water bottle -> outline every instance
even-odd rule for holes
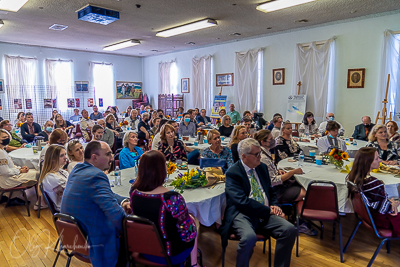
[[[354,138],[353,142],[353,146],[357,146],[357,142]]]
[[[121,172],[119,166],[116,166],[114,173],[115,179],[115,185],[117,186],[121,186]]]
[[[304,155],[303,151],[300,151],[299,155],[298,156],[298,165],[299,167],[303,166],[304,160]]]

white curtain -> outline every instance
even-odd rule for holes
[[[259,79],[258,65],[259,56],[259,52],[263,53],[261,48],[242,52],[236,52],[235,63],[235,88],[237,99],[237,110],[240,112],[247,110],[251,111],[257,109],[257,100],[261,97],[258,93]]]
[[[57,105],[57,110],[65,113],[68,109],[67,98],[74,98],[75,94],[75,89],[74,91],[72,72],[73,68],[73,64],[72,60],[61,60],[45,59],[46,69],[46,75],[47,93],[47,97],[52,99],[56,99]]]
[[[6,73],[6,79],[5,83],[8,102],[8,108],[9,112],[8,116],[12,121],[16,118],[16,114],[20,111],[26,110],[26,104],[25,100],[30,98],[32,105],[32,109],[28,110],[35,113],[37,106],[34,104],[36,103],[35,86],[37,81],[38,69],[38,60],[35,58],[29,58],[17,56],[11,56],[5,55]],[[14,107],[14,100],[20,99],[22,105],[21,109]],[[6,102],[2,104],[6,107]]]
[[[116,94],[114,80],[114,75],[113,64],[109,63],[104,63],[90,62],[89,65],[90,65],[91,83],[93,87],[93,94],[95,105],[99,103],[98,99],[101,98],[103,99],[103,107],[99,107],[99,110],[105,110],[109,106],[116,106]],[[83,104],[86,105],[86,103]]]
[[[172,61],[166,62],[159,62],[159,83],[160,81],[159,87],[160,85],[159,90],[160,94],[171,94],[171,69],[172,65],[177,61],[173,60]]]
[[[308,45],[300,44],[296,44],[295,55],[295,63],[292,90],[292,94],[297,95],[298,91],[297,84],[300,80],[302,84],[300,94],[305,94],[307,101],[307,111],[313,112],[315,117],[324,118],[327,111],[328,95],[328,91],[333,91],[333,86],[334,74],[333,70],[334,64],[335,36],[321,45],[316,42],[313,42]],[[329,110],[329,112],[334,112],[333,110]]]
[[[382,112],[383,106],[382,102],[385,97],[387,82],[388,74],[390,74],[389,87],[387,101],[388,99],[387,110],[387,116],[389,117],[392,111],[392,119],[399,119],[394,117],[396,113],[396,116],[400,115],[400,46],[400,34],[396,34],[389,30],[385,30],[384,35],[383,46],[381,62],[381,70],[379,78],[378,88],[376,98],[375,111],[376,109],[375,115],[378,111]]]
[[[191,75],[192,79],[192,85],[191,89],[192,93],[192,101],[191,106],[189,102],[189,107],[194,107],[203,108],[210,112],[212,107],[213,96],[212,81],[212,55],[208,55],[200,58],[192,58],[192,71]]]

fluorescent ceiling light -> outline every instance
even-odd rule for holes
[[[263,12],[270,12],[286,8],[303,4],[314,1],[317,1],[315,0],[271,0],[268,2],[264,3],[257,6],[256,9]]]
[[[0,20],[0,27],[1,29],[4,25],[4,24],[3,20]]]
[[[132,39],[130,40],[129,40],[114,44],[104,47],[103,50],[109,51],[113,51],[129,47],[141,44],[139,40],[136,40]]]
[[[217,21],[216,21],[212,19],[205,19],[200,21],[199,21],[180,26],[162,31],[158,32],[155,36],[162,37],[168,37],[177,35],[202,29],[210,27],[217,26]]]
[[[27,0],[0,0],[0,10],[10,11],[12,12],[16,12],[29,1]]]

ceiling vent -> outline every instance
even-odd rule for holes
[[[81,20],[94,23],[105,25],[107,25],[117,20],[119,20],[119,14],[120,12],[99,7],[88,5],[77,11],[78,15],[78,19]]]
[[[66,29],[67,28],[69,27],[65,25],[55,24],[53,24],[53,25],[49,27],[49,29],[58,31],[62,31]]]

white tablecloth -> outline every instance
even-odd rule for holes
[[[16,166],[26,166],[30,169],[34,169],[39,170],[40,151],[34,154],[32,148],[20,148],[9,153],[9,155],[13,161]]]
[[[354,145],[349,141],[347,143],[350,145],[347,145],[347,151],[350,157],[353,158],[354,158],[357,151],[361,148],[366,146],[367,142],[365,141],[360,140],[356,140],[358,144]],[[310,140],[310,142],[297,142],[302,150],[304,151],[305,155],[309,155],[309,151],[313,149],[314,150],[316,151],[316,154],[318,154],[318,148],[316,144],[315,140]]]
[[[187,189],[182,193],[190,213],[196,217],[202,225],[209,226],[216,222],[220,224],[222,223],[222,216],[224,212],[226,204],[225,199],[225,182],[217,185],[213,188],[207,188]],[[111,188],[113,192],[125,197],[129,197],[129,193],[131,186],[128,180],[134,179],[136,175],[134,168],[129,168],[121,171],[122,186],[113,186],[114,177],[113,173],[108,175],[112,186]],[[170,175],[169,181],[175,178],[179,174],[176,172]],[[189,165],[189,169],[195,168],[197,166]],[[183,170],[178,172],[184,172]]]
[[[199,144],[196,146],[195,147],[194,143],[196,140],[196,138],[189,137],[189,141],[184,141],[182,140],[186,145],[191,144],[191,145],[187,147],[189,147],[195,149],[197,149],[201,152],[210,146],[211,145],[207,143]],[[227,146],[229,143],[230,138],[225,138],[224,141],[221,142],[222,146]]]
[[[305,173],[301,175],[295,175],[296,179],[303,187],[307,189],[308,185],[311,181],[317,180],[322,181],[331,181],[335,183],[337,187],[339,210],[340,212],[351,213],[353,212],[353,208],[351,202],[351,200],[347,198],[348,191],[347,186],[345,180],[347,173],[343,173],[336,169],[333,164],[319,166],[314,163],[309,163],[305,162],[302,168]],[[393,174],[376,173],[372,173],[372,177],[373,176],[385,183],[385,189],[388,194],[389,198],[394,197],[399,197],[399,192],[398,187],[400,182],[400,178],[395,178]],[[288,162],[288,158],[279,162],[278,168],[282,168],[289,167],[298,168],[298,162]]]

